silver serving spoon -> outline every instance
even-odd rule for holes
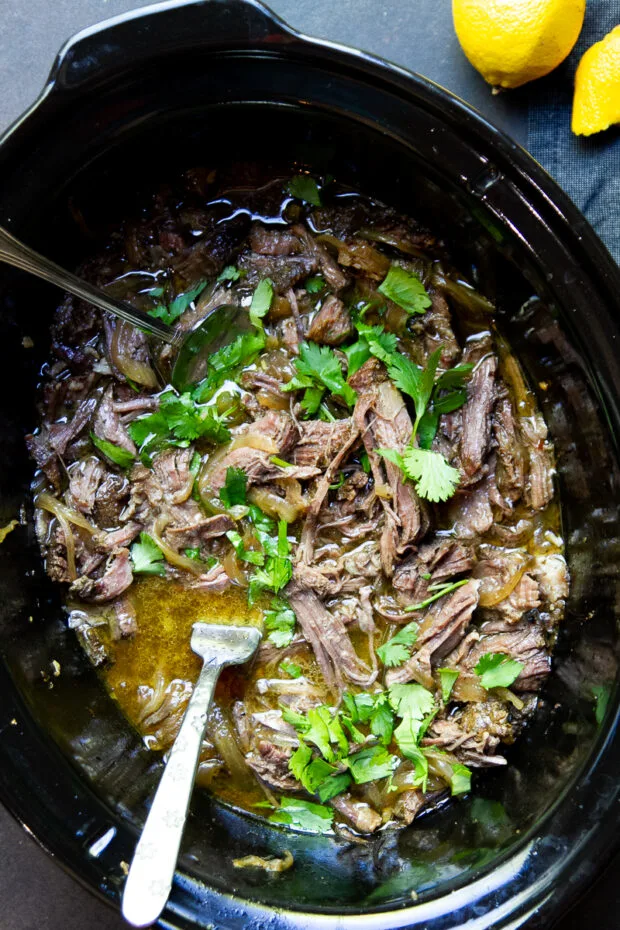
[[[208,716],[219,674],[224,667],[244,663],[252,657],[262,636],[256,627],[249,627],[194,623],[191,641],[191,649],[202,658],[204,663],[192,694],[180,729],[171,751],[135,852],[123,893],[122,912],[125,919],[135,927],[146,927],[157,920],[166,904],[171,889]]]
[[[31,249],[0,226],[0,260],[15,267],[28,272],[102,309],[160,339],[178,351],[172,373],[172,384],[181,391],[196,380],[195,373],[203,367],[212,353],[222,346],[230,343],[241,333],[252,327],[247,310],[238,306],[224,305],[217,307],[190,332],[181,332],[157,319],[83,280]]]

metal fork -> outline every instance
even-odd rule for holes
[[[262,636],[257,628],[199,623],[194,623],[191,641],[191,649],[203,659],[203,666],[192,694],[180,729],[171,751],[135,852],[123,893],[122,912],[127,921],[137,927],[145,927],[157,920],[165,906],[171,889],[209,712],[219,674],[224,667],[243,663],[252,658]]]

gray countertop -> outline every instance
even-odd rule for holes
[[[449,0],[383,0],[340,0],[271,0],[271,8],[298,30],[371,51],[423,74],[458,94],[524,145],[527,135],[530,89],[495,96],[462,55],[452,28]],[[118,930],[125,925],[121,919],[67,876],[0,807],[0,930],[83,930],[91,927],[100,930]],[[56,51],[68,37],[88,25],[146,4],[128,0],[3,0],[0,39],[0,133],[36,98],[51,67]],[[615,930],[619,903],[615,879],[618,864],[597,887],[599,892],[561,924],[561,930],[581,927],[585,921],[601,930]]]

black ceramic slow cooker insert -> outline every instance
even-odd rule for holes
[[[618,502],[615,439],[619,429],[620,369],[616,359],[620,316],[620,272],[583,217],[531,157],[459,100],[422,78],[368,55],[302,37],[253,0],[207,0],[185,3],[162,3],[81,33],[62,49],[40,100],[0,140],[0,222],[29,244],[69,268],[97,249],[76,221],[76,205],[114,224],[124,217],[135,193],[195,164],[223,165],[232,157],[328,174],[423,221],[445,239],[458,267],[497,305],[499,325],[518,354],[536,391],[555,444],[572,591],[562,635],[540,713],[510,754],[507,769],[478,776],[472,796],[416,821],[411,828],[361,844],[281,830],[196,792],[173,893],[160,925],[177,928],[424,928],[430,930],[549,927],[609,855],[616,842],[620,738],[615,734],[618,599]],[[0,438],[0,526],[22,511],[28,519],[3,542],[0,569],[0,797],[51,853],[80,880],[116,905],[162,761],[142,744],[106,693],[65,623],[58,592],[44,574],[32,527],[28,488],[32,473],[22,437],[34,426],[37,374],[49,351],[49,326],[59,293],[17,271],[0,270]],[[272,879],[232,867],[236,856],[277,854],[290,849],[296,866]],[[609,695],[606,715],[595,716],[594,693]],[[34,340],[34,349],[22,349],[24,335]]]

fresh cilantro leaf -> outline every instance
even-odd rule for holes
[[[354,694],[350,692],[344,692],[343,697],[343,702],[351,717],[352,723],[367,723],[375,706],[375,696],[367,692],[360,692]]]
[[[409,717],[415,720],[422,721],[424,717],[433,711],[434,705],[434,698],[432,693],[421,685],[416,683],[409,683],[405,684],[395,684],[389,690],[389,701],[396,714],[402,718]]]
[[[438,670],[442,694],[442,699],[445,705],[448,703],[454,685],[459,676],[459,672],[457,669],[445,668],[439,668]]]
[[[370,725],[371,733],[377,737],[383,745],[388,746],[392,738],[394,727],[394,717],[388,702],[387,695],[384,693],[376,703],[370,717]]]
[[[596,705],[595,710],[595,718],[598,725],[602,725],[604,719],[611,694],[611,688],[609,684],[601,684],[603,685],[592,686],[591,690],[595,700]]]
[[[278,521],[278,538],[275,553],[268,558],[264,567],[258,569],[250,579],[249,594],[249,602],[253,603],[260,592],[267,590],[277,593],[285,587],[292,578],[292,562],[290,558],[290,544],[287,538],[287,525],[285,521]]]
[[[504,653],[487,653],[482,655],[474,670],[479,677],[481,685],[486,689],[497,687],[510,687],[520,674],[524,667],[523,663],[514,660]]]
[[[468,582],[470,579],[463,579],[456,582],[433,585],[429,587],[430,596],[417,604],[409,605],[405,608],[406,612],[421,610],[437,600],[451,593]]]
[[[288,674],[291,678],[296,679],[300,678],[302,675],[302,670],[300,666],[295,663],[286,660],[282,660],[279,665],[279,669],[286,674]]]
[[[284,602],[277,600],[272,603],[272,609],[268,611],[264,612],[264,620],[265,628],[269,633],[268,640],[274,644],[277,648],[281,648],[290,644],[293,638],[296,619],[294,611]]]
[[[293,197],[314,206],[320,207],[322,205],[317,181],[307,175],[296,175],[289,180],[286,186],[287,192]]]
[[[296,751],[292,754],[288,761],[288,767],[290,771],[296,779],[304,784],[304,774],[313,757],[313,753],[311,748],[302,741]]]
[[[247,475],[242,469],[233,467],[228,467],[226,473],[225,484],[220,488],[219,497],[226,508],[230,508],[236,506],[244,506],[247,502]]]
[[[226,532],[226,536],[231,543],[238,558],[243,561],[252,565],[263,566],[265,561],[265,555],[261,550],[247,548],[241,535],[235,530]]]
[[[460,480],[459,470],[450,465],[440,453],[414,447],[410,447],[402,454],[403,471],[414,483],[418,494],[421,498],[434,502],[445,501],[452,497]],[[382,455],[384,450],[377,450]]]
[[[325,806],[293,798],[282,797],[280,805],[277,811],[269,817],[270,822],[284,824],[304,831],[316,833],[328,833],[331,829],[333,818],[333,811]]]
[[[360,456],[360,464],[363,470],[366,474],[370,474],[371,469],[368,454],[364,449]]]
[[[351,783],[351,776],[346,772],[330,776],[318,786],[316,792],[321,802],[327,801],[341,793],[347,789]]]
[[[112,443],[105,439],[99,437],[93,432],[90,433],[91,440],[97,449],[103,453],[106,457],[115,464],[123,468],[128,468],[134,463],[135,459],[134,455],[128,450],[120,447]]]
[[[371,354],[367,340],[361,336],[356,342],[342,350],[346,356],[347,360],[347,376],[350,377],[361,368],[364,363],[370,358]]]
[[[160,411],[165,418],[169,429],[176,439],[186,440],[193,440],[200,437],[205,437],[220,443],[227,441],[230,437],[230,432],[225,423],[225,417],[217,412],[216,407],[196,404],[189,392],[178,396],[174,391],[169,391],[160,396]]]
[[[207,282],[201,282],[190,290],[177,296],[167,307],[161,304],[148,311],[151,316],[160,319],[169,325],[171,325],[186,311],[191,304],[207,286]]]
[[[233,265],[228,265],[221,272],[216,279],[219,284],[227,281],[235,282],[242,277],[242,271],[238,269]]]
[[[376,746],[363,749],[347,757],[346,762],[353,776],[354,781],[358,784],[362,784],[390,776],[399,763],[398,757],[389,753],[384,746]]]
[[[420,278],[415,274],[406,270],[398,265],[392,264],[386,277],[378,289],[383,295],[394,302],[409,314],[423,314],[431,305],[431,300]]]
[[[332,394],[342,397],[348,406],[354,406],[357,394],[344,380],[340,363],[333,349],[326,346],[319,346],[314,343],[305,342],[300,345],[299,356],[294,362],[297,374],[281,389],[286,392],[303,388],[307,390],[301,403],[309,414],[316,412],[321,401],[324,389],[328,389]]]
[[[433,411],[436,416],[449,413],[463,406],[467,399],[467,391],[464,389],[457,389],[444,394],[438,397],[433,396]]]
[[[325,279],[319,275],[307,278],[303,286],[308,293],[313,294],[320,293],[326,286]]]
[[[253,325],[259,329],[263,328],[262,320],[270,309],[273,298],[273,283],[269,278],[265,278],[259,283],[254,292],[251,303],[249,313],[250,319]]]
[[[357,323],[356,327],[360,336],[366,340],[371,354],[387,364],[397,352],[397,339],[396,335],[385,331],[383,326],[378,325],[372,326],[362,323]]]
[[[131,559],[134,573],[138,573],[163,576],[165,575],[164,556],[160,548],[150,536],[146,532],[141,532],[138,542],[133,543],[130,550]]]
[[[436,388],[440,390],[445,389],[458,389],[462,388],[470,376],[473,369],[473,364],[461,364],[445,371],[439,377],[436,382]]]
[[[202,561],[201,556],[201,551],[199,547],[189,547],[184,550],[185,556],[196,561]]]
[[[410,716],[405,716],[394,732],[394,738],[401,752],[405,757],[414,762],[416,777],[415,785],[422,785],[423,790],[426,791],[426,783],[428,776],[428,761],[419,745],[422,733],[423,722]]]
[[[282,712],[284,720],[294,726],[306,742],[311,742],[316,746],[321,754],[327,761],[332,762],[339,756],[348,753],[348,742],[341,726],[338,714],[334,713],[327,705],[321,705],[315,708],[311,708],[306,715],[294,713],[285,707]],[[332,743],[338,747],[337,753],[333,748]]]
[[[418,424],[417,435],[419,447],[425,450],[430,449],[437,432],[439,423],[439,414],[434,408],[431,410],[426,410]]]
[[[377,649],[377,654],[385,666],[389,668],[398,666],[402,664],[410,658],[410,649],[415,644],[418,633],[418,625],[415,621],[405,626],[393,637],[382,646]]]
[[[239,370],[252,362],[264,347],[265,343],[265,336],[263,330],[254,330],[238,335],[233,342],[219,349],[209,357],[209,370],[206,378],[201,381],[193,388],[192,397],[197,403],[205,403],[211,399],[216,391],[226,379],[235,377]]]
[[[230,437],[230,432],[226,424],[225,415],[219,415],[215,407],[197,405],[188,393],[179,395],[171,389],[161,395],[159,409],[155,412],[136,419],[128,427],[131,437],[138,447],[142,458],[146,455],[148,459],[157,449],[170,444],[187,446],[191,440],[201,437],[205,437],[219,443],[227,441]]]
[[[452,769],[452,775],[450,780],[452,797],[462,794],[467,793],[471,790],[471,783],[472,771],[466,766],[458,762],[453,764]]]

